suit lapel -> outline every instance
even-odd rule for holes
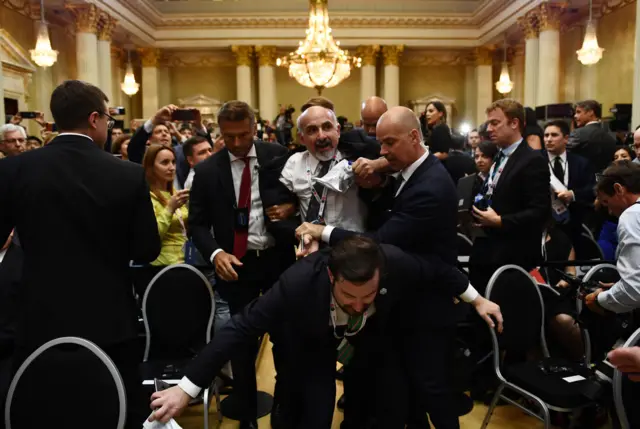
[[[528,148],[526,140],[522,140],[519,146],[509,158],[496,186],[495,193],[497,193],[506,182],[509,176],[513,171],[518,163],[521,157],[525,152]]]
[[[416,183],[421,179],[419,179],[422,175],[424,173],[436,163],[437,159],[433,154],[429,154],[422,164],[415,170],[409,179],[405,184],[398,195],[398,197],[407,189],[411,187],[415,183]]]
[[[220,183],[222,189],[227,196],[235,205],[237,200],[235,193],[235,190],[233,182],[233,178],[231,170],[231,165],[229,155],[227,149],[224,149],[224,153],[221,153],[218,159],[218,164],[217,166]]]

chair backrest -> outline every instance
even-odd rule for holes
[[[540,345],[545,356],[549,355],[544,332],[544,305],[541,294],[536,281],[521,267],[514,265],[507,265],[498,269],[491,278],[488,284],[485,297],[499,305],[505,321],[504,329],[498,340],[500,349],[518,353],[524,353],[536,346]]]
[[[604,260],[604,254],[601,248],[595,239],[590,235],[586,233],[582,233],[582,234],[573,238],[573,246],[576,256],[576,260],[589,260],[593,261]],[[579,276],[589,270],[589,266],[583,267],[577,267],[577,272]]]
[[[637,400],[640,389],[640,383],[635,383],[631,381],[617,369],[614,371],[613,386],[614,402],[620,425],[623,429],[640,427],[640,410],[637,409]],[[623,347],[634,347],[640,345],[640,329],[637,329],[626,342]]]
[[[583,282],[592,281],[607,283],[617,282],[620,278],[619,274],[615,265],[609,264],[599,264],[594,266],[587,272],[583,278]],[[578,298],[576,302],[576,305],[579,315],[582,310],[583,306],[582,300]]]
[[[183,359],[193,357],[204,345],[210,341],[215,309],[214,295],[211,285],[205,276],[198,270],[192,266],[184,264],[179,264],[165,267],[152,279],[144,294],[142,305],[142,309],[146,335],[146,343],[143,361],[163,359]]]
[[[30,429],[47,426],[63,428],[80,427],[88,427],[99,429],[124,429],[127,411],[125,388],[121,377],[114,363],[101,349],[91,342],[78,337],[62,337],[50,341],[38,348],[21,364],[10,385],[5,405],[5,425],[7,429]]]

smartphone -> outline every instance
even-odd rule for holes
[[[125,111],[126,113],[125,107],[120,106],[118,107],[110,107],[109,110],[109,114],[112,115],[125,115]]]
[[[37,112],[31,111],[27,111],[23,112],[19,112],[19,115],[24,119],[35,119],[37,116]]]
[[[172,114],[172,120],[175,121],[194,121],[196,118],[197,109],[179,109],[175,110]]]
[[[46,123],[45,130],[49,132],[57,132],[58,130],[57,125],[54,123]]]
[[[171,385],[167,383],[162,380],[155,378],[154,379],[154,384],[155,390],[156,392],[168,389],[172,387]]]

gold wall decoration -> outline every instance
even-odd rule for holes
[[[404,49],[404,45],[388,45],[382,47],[383,58],[384,60],[384,65],[387,66],[391,65],[398,66],[400,58]]]
[[[560,27],[562,13],[566,7],[566,3],[555,3],[543,2],[538,9],[539,31],[546,31],[553,30],[558,31]]]
[[[107,13],[104,12],[100,14],[98,26],[98,40],[111,41],[114,30],[118,21]]]
[[[480,66],[489,66],[493,64],[493,50],[489,48],[485,47],[480,47],[475,49],[474,53],[475,61],[475,65]]]
[[[631,4],[636,3],[636,0],[605,0],[601,6],[601,10],[600,11],[602,15],[608,14]]]
[[[161,50],[154,48],[138,48],[137,51],[140,56],[143,67],[158,67],[161,55]]]
[[[40,7],[39,3],[37,4],[31,3],[27,0],[2,0],[2,6],[3,6],[22,15],[30,18],[34,20],[40,19]]]
[[[99,9],[93,4],[69,4],[65,4],[65,9],[69,10],[73,15],[75,19],[77,33],[91,33],[96,34],[98,30],[98,26],[100,15]]]
[[[276,46],[256,46],[255,51],[258,57],[260,66],[275,66],[277,57],[276,52]]]
[[[120,68],[124,68],[127,58],[127,53],[122,47],[111,45],[111,58],[113,64]]]
[[[226,52],[186,52],[184,51],[172,52],[166,51],[161,60],[161,66],[180,68],[187,67],[233,67],[237,64],[232,55]]]
[[[539,37],[539,24],[538,11],[537,9],[533,9],[523,16],[517,19],[517,23],[524,33],[526,39],[535,39]]]
[[[380,45],[362,45],[357,47],[356,55],[362,59],[362,65],[365,66],[376,65],[378,54],[380,51]]]
[[[254,50],[253,46],[241,46],[235,45],[230,48],[235,55],[238,66],[253,66],[253,54]]]
[[[445,51],[405,51],[403,55],[401,64],[404,66],[447,66],[470,65],[475,64],[475,58],[472,51],[466,50],[454,51],[456,50],[447,50]]]

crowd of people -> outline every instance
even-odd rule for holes
[[[637,261],[640,238],[640,169],[633,149],[620,145],[602,128],[600,104],[591,100],[576,103],[573,132],[568,120],[551,120],[541,128],[518,101],[503,98],[486,107],[487,121],[463,138],[449,129],[445,105],[433,100],[421,116],[404,107],[390,107],[378,96],[363,101],[359,126],[343,129],[332,101],[316,96],[302,106],[294,126],[291,107],[283,107],[273,124],[260,120],[244,101],[227,101],[217,114],[218,136],[196,111],[191,122],[177,121],[181,108],[169,104],[130,131],[117,126],[102,90],[81,81],[65,81],[51,95],[51,110],[58,132],[44,148],[32,151],[19,116],[0,128],[0,151],[7,159],[0,161],[0,239],[6,252],[0,268],[0,340],[5,374],[11,374],[32,351],[52,338],[71,335],[92,340],[112,358],[124,379],[128,397],[128,427],[137,427],[147,418],[165,422],[179,414],[231,361],[234,394],[241,414],[240,428],[257,428],[256,372],[257,337],[270,333],[277,376],[271,423],[273,428],[330,428],[334,412],[336,360],[344,367],[343,428],[428,428],[459,428],[459,416],[469,411],[471,401],[454,381],[457,323],[466,320],[502,331],[503,320],[499,306],[483,297],[490,278],[498,268],[511,263],[540,274],[544,282],[559,290],[570,286],[544,263],[576,260],[585,226],[595,235],[607,255],[617,259],[621,280],[585,296],[586,307],[595,314],[628,312],[640,307],[640,280]],[[141,397],[136,322],[138,304],[131,288],[131,266],[161,267],[187,262],[202,270],[215,288],[217,334],[185,369],[179,385],[152,395],[150,405]],[[547,324],[562,354],[577,361],[584,352],[573,298],[565,294],[548,302]],[[474,174],[471,216],[460,217],[457,182]],[[468,276],[458,268],[458,233],[465,230],[473,241]],[[626,371],[637,372],[638,350],[613,352],[612,361]],[[634,149],[640,153],[640,132],[635,132]],[[565,273],[576,275],[569,263]]]

